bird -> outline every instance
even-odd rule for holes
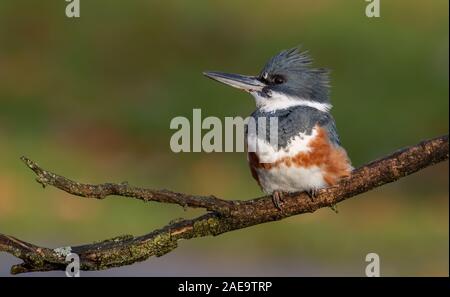
[[[275,146],[269,140],[267,133],[251,133],[247,126],[245,130],[247,158],[252,176],[266,194],[271,195],[275,207],[281,210],[285,195],[298,192],[306,192],[311,199],[317,198],[318,190],[336,185],[339,180],[350,175],[353,168],[347,153],[341,144],[334,119],[331,112],[329,68],[314,68],[308,51],[302,51],[299,46],[290,49],[284,50],[271,57],[257,76],[252,76],[212,71],[202,72],[206,77],[235,88],[245,91],[255,97],[256,109],[250,116],[259,126],[258,118],[277,118],[277,124],[277,142]],[[266,125],[266,132],[270,130],[270,120],[261,125]]]

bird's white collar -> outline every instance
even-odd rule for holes
[[[323,112],[328,112],[332,107],[332,105],[328,103],[322,103],[294,97],[272,91],[270,97],[266,97],[262,96],[257,92],[251,92],[255,100],[257,107],[262,111],[267,112],[271,112],[296,106],[306,106],[314,108]]]

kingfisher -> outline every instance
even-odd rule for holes
[[[341,145],[334,119],[330,113],[332,107],[329,94],[329,70],[324,68],[313,68],[311,58],[307,51],[301,51],[298,46],[292,49],[284,50],[269,59],[258,76],[251,76],[213,71],[205,71],[204,75],[214,80],[249,93],[254,97],[256,104],[256,109],[251,115],[258,127],[258,118],[277,118],[275,129],[277,133],[277,140],[276,145],[269,141],[268,133],[253,133],[246,126],[245,133],[247,158],[252,175],[264,192],[272,196],[273,203],[278,209],[282,209],[283,197],[288,193],[301,192],[305,191],[312,200],[316,197],[318,190],[335,185],[341,179],[349,175],[353,169],[351,162],[345,150]],[[275,131],[270,126],[271,121],[265,121],[265,131]]]

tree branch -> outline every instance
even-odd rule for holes
[[[11,254],[23,260],[22,264],[14,265],[11,269],[12,274],[36,271],[65,270],[66,265],[65,256],[70,252],[79,254],[81,270],[98,270],[127,265],[144,260],[152,256],[161,256],[176,248],[179,240],[219,234],[304,213],[313,212],[320,208],[331,207],[344,200],[416,172],[426,167],[448,159],[449,155],[448,135],[424,141],[416,145],[399,150],[388,156],[365,165],[353,171],[350,177],[342,180],[336,186],[320,190],[317,197],[312,200],[304,193],[295,193],[285,197],[281,211],[274,206],[271,197],[265,197],[244,201],[237,200],[229,201],[210,196],[197,196],[164,190],[155,190],[133,187],[125,183],[116,184],[110,183],[96,185],[82,184],[45,170],[32,161],[24,157],[22,159],[28,167],[34,171],[37,176],[37,181],[43,185],[50,185],[74,195],[90,198],[102,199],[110,195],[129,197],[145,201],[153,201],[178,204],[184,207],[204,208],[210,212],[194,219],[173,222],[160,229],[139,237],[129,235],[121,236],[92,244],[54,249],[36,246],[10,236],[0,234],[0,250]]]
[[[148,189],[130,186],[127,182],[117,183],[107,183],[95,185],[79,183],[54,173],[44,170],[33,161],[25,157],[20,158],[30,169],[34,171],[37,176],[36,181],[44,187],[48,185],[53,186],[70,194],[87,198],[103,199],[110,195],[114,195],[133,198],[141,200],[145,202],[152,201],[175,204],[185,207],[204,208],[209,211],[215,211],[220,213],[225,212],[230,208],[232,202],[219,199],[213,196],[197,196],[173,192],[168,190],[158,190]]]

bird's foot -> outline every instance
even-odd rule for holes
[[[274,191],[272,194],[272,200],[274,205],[277,209],[282,210],[283,199],[284,197],[284,193],[280,191]]]
[[[313,200],[318,196],[319,189],[314,188],[312,189],[306,191],[306,192],[310,199]]]

